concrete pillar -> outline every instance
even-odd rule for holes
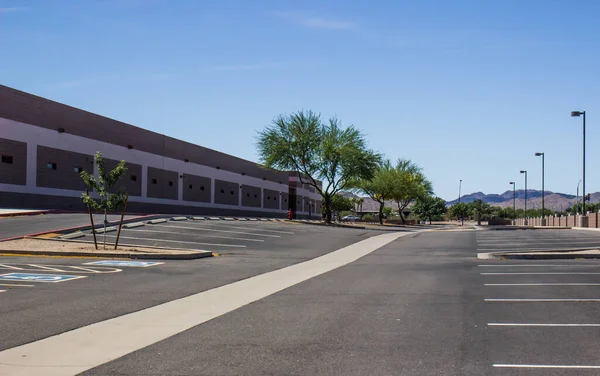
[[[578,223],[577,226],[580,227],[588,227],[589,223],[588,220],[589,218],[585,215],[580,215],[578,219]]]
[[[215,179],[213,178],[211,178],[211,204],[214,204],[215,202]]]
[[[144,198],[148,197],[147,196],[148,176],[148,167],[146,166],[142,166],[141,186],[141,196]]]
[[[178,200],[181,201],[183,200],[183,173],[179,172],[181,173],[178,173]]]
[[[239,195],[238,196],[238,206],[241,207],[242,205],[243,189],[243,185],[239,185],[238,190]]]
[[[38,145],[33,143],[28,143],[27,145],[26,180],[26,187],[36,187],[37,183],[37,149]]]

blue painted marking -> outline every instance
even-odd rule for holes
[[[100,261],[96,261],[83,264],[84,265],[100,265],[105,266],[126,267],[148,267],[163,264],[162,262],[158,262],[136,261],[130,261],[108,260],[104,260]]]
[[[85,278],[85,276],[65,275],[48,274],[28,273],[10,273],[6,274],[0,275],[0,280],[9,281],[21,281],[36,282],[55,283],[67,281],[76,279]]]

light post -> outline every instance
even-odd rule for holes
[[[545,210],[544,199],[545,193],[544,186],[545,180],[544,176],[545,172],[545,154],[542,152],[537,152],[536,151],[535,156],[541,156],[542,158],[542,221],[541,226],[546,226]]]
[[[525,175],[525,214],[524,225],[526,226],[528,225],[527,212],[527,172],[526,170],[522,170],[519,172]]]
[[[515,182],[509,182],[513,187],[513,218],[516,222],[516,193]],[[517,224],[514,221],[513,220],[513,225]]]
[[[581,179],[580,179],[577,186],[576,195],[576,215],[579,214],[579,187],[581,183]]]
[[[463,179],[459,180],[459,188],[458,203],[462,202],[461,201],[461,192],[462,180]]]
[[[585,184],[586,170],[585,166],[586,154],[586,111],[571,111],[571,117],[576,117],[583,116],[583,151],[582,149],[583,155],[583,184],[582,188],[583,196],[582,194],[583,200],[583,207],[582,214],[579,218],[579,227],[588,227],[588,218],[585,211],[585,201],[586,193],[585,189],[586,185]]]

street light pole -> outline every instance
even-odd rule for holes
[[[545,154],[542,152],[538,152],[534,154],[536,155],[534,156],[541,156],[542,158],[542,226],[546,226],[545,211],[544,198],[545,194],[545,190],[544,186],[545,180],[544,176],[545,172]]]
[[[516,221],[516,193],[515,182],[509,182],[513,187],[513,217]],[[515,224],[514,222],[513,224]]]
[[[582,189],[583,195],[582,194],[583,200],[583,206],[582,215],[580,216],[579,225],[581,227],[588,227],[588,219],[585,212],[585,202],[586,192],[585,188],[586,186],[585,182],[586,174],[586,169],[585,165],[586,159],[586,111],[572,111],[571,114],[572,117],[577,117],[582,116],[583,118],[583,178],[583,185]]]
[[[459,180],[459,188],[458,203],[462,202],[461,201],[461,192],[462,180],[463,179]]]
[[[527,172],[526,170],[522,170],[519,172],[525,175],[525,216],[524,225],[528,225],[527,214]]]

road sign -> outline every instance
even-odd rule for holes
[[[125,267],[148,267],[157,265],[164,264],[163,262],[159,262],[137,261],[131,261],[109,260],[103,260],[101,261],[96,261],[83,264],[84,265],[100,265],[104,266]]]
[[[86,276],[66,275],[47,274],[25,273],[9,273],[7,274],[0,275],[0,281],[23,281],[32,282],[55,283],[62,282],[77,279],[86,278]]]

